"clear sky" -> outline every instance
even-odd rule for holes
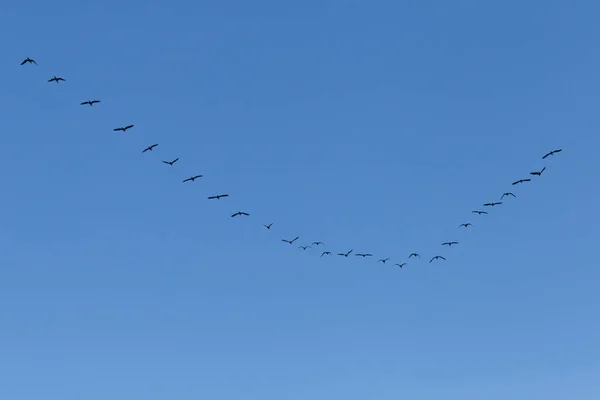
[[[596,1],[357,0],[251,1],[30,1],[6,1],[1,11],[0,169],[2,173],[0,244],[0,398],[8,400],[150,400],[243,399],[278,400],[331,399],[583,400],[600,398],[599,265],[595,253],[600,242],[598,123],[600,4]],[[470,213],[508,190],[516,195],[481,217]],[[321,251],[349,251],[374,253],[374,259],[319,257]],[[545,174],[527,184],[512,186],[512,182],[546,166]],[[412,251],[423,255],[400,269],[391,264],[405,262]],[[324,241],[325,247],[303,251],[296,246]],[[558,147],[564,151],[543,161],[540,156]],[[207,196],[229,192],[230,198],[208,201]],[[130,123],[136,125],[125,133],[111,130]],[[203,174],[196,182],[182,184],[183,178]],[[91,107],[78,104],[95,98],[103,101]],[[67,79],[59,84],[46,82],[54,75]],[[40,65],[18,65],[27,56]],[[461,242],[450,249],[440,246],[443,241]],[[280,240],[301,236],[291,247]],[[160,161],[181,158],[172,168]],[[438,253],[448,261],[427,262]],[[251,215],[230,218],[238,209]],[[140,151],[157,142],[153,153]],[[390,257],[386,266],[375,260]]]

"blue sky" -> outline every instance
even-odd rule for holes
[[[600,396],[599,273],[595,252],[600,239],[600,215],[594,200],[600,195],[598,146],[597,95],[600,89],[597,15],[600,5],[592,1],[301,1],[51,2],[33,1],[6,4],[0,17],[2,90],[0,97],[2,190],[0,236],[0,398],[14,400],[288,399],[545,399],[596,399]],[[402,263],[413,250],[424,256],[401,269],[354,257],[320,258],[315,248],[304,252],[279,240],[298,236],[298,245],[321,240],[334,253],[352,249]],[[470,214],[509,189],[517,195],[485,217]],[[543,176],[526,185],[513,186],[509,183],[547,165]],[[212,203],[205,197],[224,192],[231,197]],[[565,151],[542,161],[542,154],[557,147]],[[191,185],[180,182],[195,173],[205,176]],[[93,98],[103,100],[92,108],[78,104]],[[111,129],[128,124],[136,126],[124,134]],[[429,256],[444,255],[448,261],[427,263]],[[229,218],[237,209],[250,213],[250,217]],[[33,57],[40,65],[18,65],[26,57]],[[461,242],[448,250],[439,245],[448,240]],[[59,84],[45,82],[54,75],[67,79]],[[140,151],[152,143],[160,143],[153,153]],[[457,229],[462,222],[473,222],[473,229]],[[160,161],[181,158],[172,168]],[[261,225],[274,222],[270,232]]]

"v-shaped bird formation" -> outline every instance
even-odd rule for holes
[[[352,254],[363,259],[373,257],[372,253],[353,253],[354,249],[352,249],[342,252],[333,253],[327,250],[320,252],[320,257],[335,255],[347,258]],[[409,260],[416,260],[422,258],[418,252],[413,252],[408,255],[407,261],[392,264],[400,269],[408,264]],[[314,241],[309,245],[299,245],[298,248],[304,251],[324,246],[323,242],[318,241]],[[112,131],[125,133],[136,125],[133,124],[123,126],[115,128]],[[561,152],[563,149],[556,149],[548,152],[540,158],[544,160]],[[229,194],[223,193],[207,197],[210,200],[220,200],[229,197]],[[496,208],[504,203],[501,201],[490,201],[492,202],[483,203],[482,206]],[[251,215],[247,212],[238,210],[231,214],[230,218],[243,216],[248,217]],[[203,175],[193,175],[181,181],[184,183],[194,182],[198,179],[203,177]],[[39,66],[35,60],[27,57],[19,64],[22,66],[29,64]],[[297,236],[291,239],[280,238],[281,242],[292,245],[301,238]],[[429,257],[429,263],[440,260],[447,260],[444,256],[438,254]],[[529,172],[530,176],[534,176],[540,178],[546,169],[546,165],[539,171]],[[512,186],[532,181],[532,178],[522,178],[512,182]],[[93,106],[94,104],[101,103],[101,100],[86,100],[78,104]],[[160,144],[156,143],[150,145],[141,151],[143,153],[153,151]],[[56,82],[54,83],[66,82],[65,78],[54,76],[46,82]],[[440,244],[443,247],[451,247],[460,243],[457,241],[447,241]],[[500,198],[502,200],[509,197],[516,198],[515,194],[511,192],[504,192]],[[176,158],[170,161],[162,160],[163,163],[173,167],[180,158]],[[464,222],[457,226],[460,228],[469,228],[475,226],[469,222]],[[377,259],[377,263],[385,264],[392,258],[387,257]],[[471,212],[480,216],[488,214],[488,211],[474,210]],[[267,230],[271,230],[274,223],[262,224]]]

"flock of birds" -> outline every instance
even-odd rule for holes
[[[503,204],[502,200],[509,197],[516,198],[515,194],[511,192],[504,192],[498,201],[484,203],[482,207],[495,207]],[[354,253],[353,248],[345,252],[335,253],[337,256],[348,257],[352,254],[357,257],[365,258],[374,256],[370,253]],[[421,258],[420,254],[416,252],[412,252],[407,256],[407,261],[395,263],[394,266],[401,268],[407,265],[408,260]],[[324,246],[324,242],[314,241],[309,245],[302,245],[298,246],[299,249],[306,250],[315,247]],[[124,133],[135,126],[131,124],[125,126],[114,128],[113,131]],[[218,200],[229,197],[229,194],[223,193],[207,197],[210,200]],[[512,186],[533,181],[529,176],[512,182]],[[297,236],[291,239],[281,238],[282,242],[292,245],[298,241],[301,237]],[[545,159],[558,153],[562,152],[562,148],[547,152],[541,159]],[[99,100],[88,100],[80,103],[83,106],[90,106],[102,102]],[[192,182],[204,176],[202,175],[194,175],[183,180],[183,183]],[[540,177],[546,169],[545,165],[540,171],[529,172],[531,177]],[[249,213],[242,211],[235,211],[230,217],[250,216]],[[30,64],[38,65],[34,59],[28,57],[21,62],[21,65]],[[54,76],[47,81],[58,83],[67,81],[61,77]],[[173,167],[180,158],[176,158],[172,160],[162,160],[163,163]],[[153,151],[159,144],[155,143],[142,150],[142,153]],[[438,260],[446,260],[445,256],[435,255],[429,259],[429,263]],[[443,246],[451,247],[460,243],[456,241],[448,241],[440,244]],[[483,215],[488,214],[488,211],[478,210],[473,210],[472,214]],[[469,222],[459,224],[459,228],[468,228],[474,225]],[[378,263],[385,264],[391,259],[387,257],[378,259]],[[321,252],[320,257],[329,256],[334,254],[326,250]],[[271,230],[273,223],[263,224],[266,229]]]

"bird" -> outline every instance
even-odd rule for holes
[[[400,267],[398,268],[401,268],[407,264],[405,263],[398,263],[396,264],[393,265]]]
[[[473,225],[470,223],[464,223],[458,226],[461,227],[468,227]]]
[[[129,129],[133,127],[134,127],[133,123],[132,125],[128,125],[123,127],[115,128],[114,127],[113,131],[121,131],[125,132]]]
[[[488,214],[488,212],[484,211],[479,211],[475,210],[471,212],[473,213],[477,213],[479,215],[484,214]]]
[[[227,194],[218,194],[220,195],[210,196],[209,195],[208,199],[215,199],[219,200],[221,198],[230,196]]]
[[[36,65],[38,65],[36,61],[28,57],[26,59],[22,61],[20,65],[23,65],[27,63],[32,63]]]
[[[238,211],[236,212],[230,216],[233,217],[234,217],[242,215],[248,216],[251,215],[245,212]]]
[[[429,264],[430,263],[434,260],[440,259],[445,260],[447,259],[442,256],[438,256],[440,255],[434,257],[430,260]]]
[[[272,225],[274,224],[272,223],[268,224],[267,226],[267,224],[263,224],[263,226],[270,230]]]
[[[66,80],[60,77],[53,76],[53,78],[49,79],[48,82],[56,81],[54,82],[59,83],[60,81],[64,81]]]
[[[162,161],[163,163],[168,164],[171,166],[179,160],[179,158],[177,158],[171,161]]]
[[[142,153],[143,153],[147,151],[152,151],[154,147],[158,146],[158,144],[154,144],[150,146],[149,146],[142,151]]]
[[[388,258],[384,258],[386,259],[379,259],[378,262],[380,262],[384,264],[390,259]]]
[[[285,242],[291,244],[297,240],[298,238],[299,240],[299,236],[298,236],[296,237],[295,238],[291,240],[281,239],[284,243]]]
[[[558,149],[556,150],[550,151],[550,152],[546,154],[541,158],[543,159],[547,158],[549,156],[553,155],[562,151],[562,149]]]
[[[313,243],[312,241],[312,245],[317,245],[315,246],[323,245],[323,242],[318,241],[314,241]]]
[[[93,106],[93,104],[98,103],[101,101],[99,100],[94,100],[90,101],[86,101],[79,104],[83,105],[90,104],[88,105]]]
[[[190,181],[194,182],[197,178],[203,177],[203,175],[195,175],[197,176],[192,176],[184,180],[183,179],[183,183]]]
[[[411,253],[408,258],[411,259],[409,258],[415,257],[420,258],[420,255],[417,253]]]
[[[458,242],[454,242],[456,241],[452,242],[446,242],[442,243],[442,247],[444,245],[446,245],[450,247],[455,244],[458,244]]]
[[[346,253],[338,253],[338,255],[347,257],[351,254],[353,250],[352,249],[350,250]]]
[[[306,246],[300,246],[297,248],[303,248],[301,249],[306,250],[308,248],[312,248],[312,246],[308,245]]]
[[[515,198],[517,197],[512,193],[511,192],[507,192],[505,193],[501,196],[501,199],[505,197],[506,195],[506,197],[511,196]]]
[[[532,180],[528,178],[527,178],[525,179],[521,179],[512,183],[512,185],[521,184],[519,183],[528,182]]]
[[[325,255],[331,255],[331,252],[327,251],[325,251],[321,254],[321,258],[322,257]]]
[[[370,257],[373,255],[369,253],[356,253],[355,256],[359,256],[364,258],[366,257]]]
[[[482,205],[485,206],[493,206],[491,207],[502,204],[502,202],[492,202],[490,203],[486,203]]]
[[[544,171],[546,168],[545,166],[541,171],[535,172],[530,172],[531,175],[537,176],[541,176],[541,175]]]

